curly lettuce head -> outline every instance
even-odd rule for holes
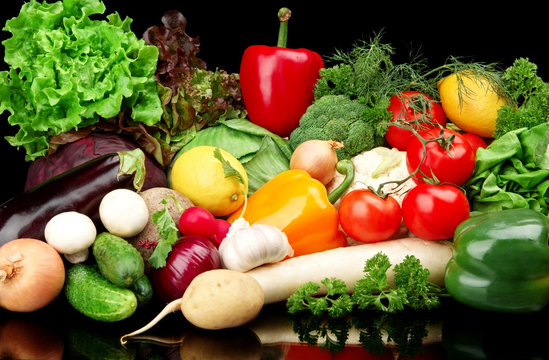
[[[133,120],[152,126],[161,119],[162,109],[154,78],[158,56],[158,48],[147,44],[130,30],[131,18],[122,19],[117,13],[109,14],[105,20],[90,19],[90,16],[105,13],[105,5],[100,0],[66,0],[50,3],[31,0],[23,5],[18,16],[7,21],[3,30],[11,32],[12,36],[3,42],[5,49],[5,61],[9,66],[9,70],[0,72],[0,112],[9,111],[8,123],[20,128],[14,136],[7,136],[6,140],[13,146],[26,148],[26,159],[30,161],[47,153],[50,139],[55,135],[95,124],[102,118],[112,118],[125,109],[129,109]]]

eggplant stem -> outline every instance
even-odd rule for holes
[[[135,331],[128,334],[124,335],[119,339],[122,345],[126,344],[127,342],[126,338],[134,336],[142,333],[148,330],[158,323],[162,319],[169,314],[174,312],[181,308],[181,303],[183,299],[179,298],[167,304],[161,312],[147,324],[141,328]]]

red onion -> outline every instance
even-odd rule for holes
[[[194,278],[201,273],[210,270],[220,268],[220,257],[217,249],[213,243],[206,237],[195,235],[187,235],[180,238],[174,245],[166,261],[166,266],[158,269],[153,269],[151,276],[151,280],[156,295],[162,300],[167,303],[180,298]]]

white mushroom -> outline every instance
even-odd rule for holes
[[[149,212],[148,207],[145,201],[137,192],[127,189],[114,189],[106,194],[103,198],[100,204],[99,211],[100,218],[107,231],[114,235],[124,238],[132,237],[142,232],[149,220]]]
[[[87,215],[74,211],[66,211],[58,214],[52,217],[46,225],[44,232],[46,242],[56,249],[59,253],[63,254],[68,261],[72,263],[79,263],[87,260],[89,252],[88,249],[93,243],[97,234],[97,231],[94,223]]]

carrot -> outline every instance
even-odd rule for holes
[[[447,241],[434,241],[417,238],[402,238],[388,241],[337,248],[287,259],[278,263],[266,264],[246,272],[257,280],[265,292],[265,304],[274,303],[287,300],[300,286],[310,281],[318,283],[325,278],[337,278],[343,280],[349,289],[353,288],[355,283],[364,276],[363,270],[367,259],[371,258],[379,252],[386,254],[393,265],[402,262],[406,255],[413,255],[421,262],[422,266],[430,271],[429,281],[443,287],[446,265],[452,256],[453,250],[451,242]],[[392,267],[387,274],[390,283],[393,278]]]

